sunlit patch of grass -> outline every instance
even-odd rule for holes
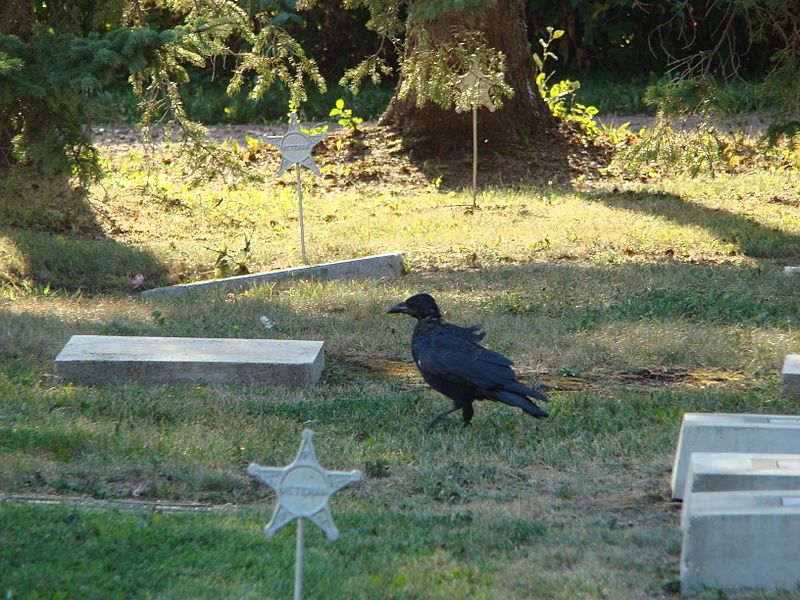
[[[790,200],[796,197],[798,174],[756,172],[715,178],[678,178],[649,183],[609,181],[570,188],[562,185],[483,190],[476,212],[466,207],[472,203],[468,193],[419,190],[392,194],[379,187],[353,193],[327,186],[324,179],[309,177],[304,205],[307,248],[312,263],[399,250],[405,252],[413,270],[473,269],[551,261],[575,261],[595,265],[666,263],[753,264],[753,259],[797,257],[800,232],[800,205]],[[145,276],[145,287],[214,277],[215,249],[242,247],[246,235],[252,240],[248,268],[252,271],[289,267],[299,264],[299,229],[296,196],[291,177],[244,183],[235,188],[214,180],[197,187],[188,187],[176,165],[159,163],[160,171],[146,171],[138,154],[117,153],[107,157],[108,177],[88,193],[85,203],[104,239],[81,240],[73,235],[65,246],[33,234],[8,230],[0,235],[9,248],[20,247],[28,262],[21,263],[17,252],[0,252],[0,272],[12,281],[24,281],[74,289],[130,291],[129,279],[140,272]],[[97,262],[104,256],[106,267]]]

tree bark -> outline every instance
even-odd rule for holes
[[[557,135],[556,124],[547,106],[538,93],[535,83],[535,69],[527,36],[524,12],[525,0],[500,0],[487,8],[474,27],[485,35],[488,45],[506,54],[505,82],[514,89],[514,97],[503,99],[503,107],[493,112],[481,107],[478,114],[480,138],[493,145],[524,143],[534,136]],[[445,110],[430,102],[419,108],[413,91],[404,99],[394,96],[380,122],[397,130],[406,137],[440,147],[468,144],[471,134],[471,114]],[[465,26],[463,18],[451,13],[424,26],[433,39],[440,39],[455,26]],[[412,26],[407,29],[407,53],[413,49],[415,34]]]

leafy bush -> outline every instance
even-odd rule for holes
[[[593,106],[588,106],[574,101],[575,93],[581,86],[580,81],[562,80],[550,85],[549,81],[555,73],[544,71],[549,59],[558,60],[557,56],[550,48],[554,41],[560,39],[564,34],[564,30],[557,30],[552,27],[547,27],[548,40],[540,39],[539,43],[542,48],[542,54],[534,53],[533,58],[540,71],[537,75],[535,81],[540,94],[545,101],[554,117],[576,127],[590,139],[595,139],[600,135],[601,131],[594,117],[599,113],[598,109]]]
[[[359,124],[363,122],[363,119],[353,116],[353,110],[345,108],[344,100],[340,98],[336,102],[334,108],[330,111],[329,116],[339,117],[337,123],[348,129],[354,134],[357,130]]]

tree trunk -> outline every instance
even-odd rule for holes
[[[523,143],[532,137],[556,135],[556,124],[548,108],[539,95],[535,83],[535,69],[527,36],[524,13],[525,0],[499,0],[487,9],[474,27],[484,34],[489,45],[505,54],[506,58],[505,82],[514,89],[514,97],[503,99],[503,107],[493,112],[481,107],[478,113],[480,139],[493,145]],[[430,101],[421,108],[416,106],[415,94],[411,92],[404,100],[395,95],[380,122],[400,131],[404,136],[441,147],[451,145],[462,146],[471,139],[471,114],[444,110]],[[464,25],[464,20],[453,14],[448,14],[433,22],[426,23],[425,27],[433,39],[440,39],[455,26]],[[413,49],[415,33],[410,27],[407,31],[407,53]]]

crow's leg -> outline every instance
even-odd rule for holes
[[[436,414],[434,417],[428,424],[425,431],[430,432],[435,424],[441,419],[447,415],[453,413],[461,407],[455,406],[451,408]]]
[[[474,414],[473,406],[471,401],[461,406],[462,412],[462,416],[464,421],[463,428],[469,425],[471,421]]]

